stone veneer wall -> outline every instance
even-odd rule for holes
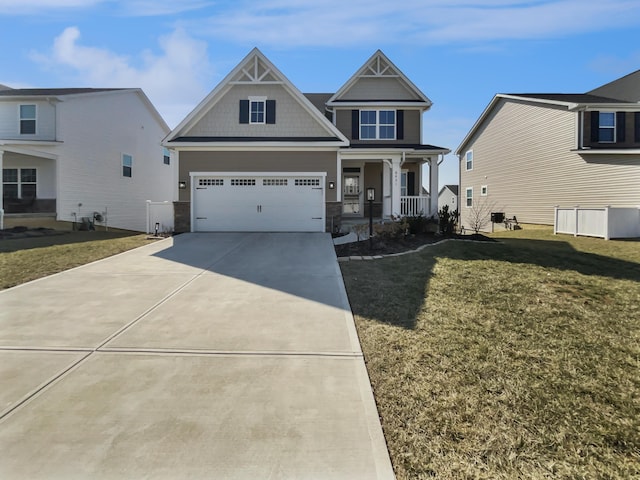
[[[174,204],[174,233],[185,233],[191,231],[190,216],[190,202],[185,202],[176,201]]]
[[[326,202],[326,226],[325,231],[331,233],[339,231],[341,226],[342,214],[342,202]]]

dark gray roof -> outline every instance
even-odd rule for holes
[[[507,95],[536,99],[562,102],[577,103],[585,103],[594,104],[603,103],[607,104],[614,103],[629,103],[622,100],[588,94],[574,94],[552,93],[512,93]]]
[[[255,137],[222,136],[181,136],[169,141],[169,143],[180,142],[185,142],[204,143],[209,142],[213,143],[228,142],[324,142],[341,141],[336,137]]]
[[[444,186],[450,190],[450,191],[456,195],[458,195],[459,187],[458,185],[446,185]]]
[[[303,94],[324,116],[326,113],[326,104],[329,99],[333,96],[333,93],[305,93]]]
[[[14,89],[0,90],[0,96],[55,96],[103,92],[107,91],[126,90],[121,88],[25,88],[23,89]]]
[[[442,147],[426,144],[402,144],[394,143],[392,144],[388,143],[357,143],[351,144],[349,148],[358,148],[391,149],[400,149],[429,150],[449,150],[448,148]]]

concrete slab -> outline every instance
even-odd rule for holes
[[[80,268],[0,292],[0,407],[0,479],[78,478],[166,478],[379,479],[394,478],[348,302],[329,234],[185,234]]]
[[[346,353],[361,352],[353,327],[353,321],[348,307],[340,306],[342,300],[334,278],[327,278],[314,282],[300,282],[293,279],[289,282],[277,277],[271,279],[271,284],[265,280],[263,285],[220,275],[203,275],[196,279],[167,301],[143,317],[125,332],[107,344],[104,348],[140,348],[185,350],[198,349],[222,351],[297,352],[303,353],[320,352]],[[323,297],[325,301],[316,301]]]
[[[178,288],[193,278],[193,275],[158,275],[94,274],[77,268],[75,271],[53,276],[0,292],[0,346],[64,347],[69,348],[96,347],[112,334],[170,295]]]
[[[156,356],[95,354],[69,375],[0,424],[0,477],[37,479],[194,478],[366,479],[379,478],[375,452],[371,448],[371,436],[377,434],[364,415],[352,416],[363,407],[359,382],[365,381],[360,362],[338,358],[227,356]]]
[[[85,356],[88,353],[74,352],[20,351],[0,350],[0,376],[2,388],[0,388],[0,417],[48,383],[52,379],[61,374]]]

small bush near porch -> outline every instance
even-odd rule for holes
[[[526,229],[492,235],[501,242],[447,242],[410,255],[373,261],[349,262],[341,265],[394,467],[399,479],[436,478],[512,479],[517,478],[640,478],[640,242],[553,236],[551,229]]]

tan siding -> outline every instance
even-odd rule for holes
[[[298,101],[280,85],[234,85],[213,107],[200,121],[183,135],[188,136],[275,136],[298,137],[333,137],[307,110],[302,107]],[[239,100],[248,98],[250,96],[264,96],[272,100],[276,100],[276,124],[239,124]]]
[[[361,78],[346,92],[339,98],[342,100],[421,100],[413,93],[403,86],[402,81],[398,78],[393,78],[377,77],[375,78]]]
[[[559,107],[544,106],[502,99],[466,147],[473,150],[474,158],[473,171],[465,171],[464,151],[460,165],[461,173],[460,196],[462,225],[469,227],[469,210],[466,206],[465,192],[467,187],[474,187],[474,202],[481,201],[480,189],[483,184],[489,186],[486,201],[495,206],[495,211],[504,211],[509,217],[515,215],[522,223],[553,224],[554,205],[569,206],[635,206],[640,204],[640,161],[638,157],[625,156],[609,157],[582,156],[570,150],[575,149],[575,130],[576,114]]]
[[[179,180],[187,182],[187,189],[180,190],[179,201],[190,201],[189,172],[327,172],[326,183],[326,202],[336,201],[336,190],[328,189],[328,182],[337,182],[336,167],[336,152],[200,152],[189,151],[180,153],[179,172]]]
[[[378,143],[389,144],[421,144],[420,122],[421,112],[418,110],[404,110],[404,139],[393,141],[368,141],[352,140],[352,132],[351,115],[352,109],[338,109],[336,112],[336,127],[349,139],[351,143],[357,144],[361,143],[366,144],[374,144]],[[362,109],[366,109],[365,105]]]

